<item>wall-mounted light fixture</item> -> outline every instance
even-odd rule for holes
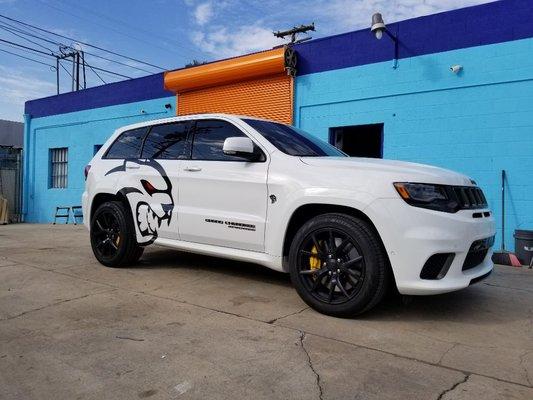
[[[395,70],[398,66],[398,38],[391,33],[387,28],[382,17],[381,13],[376,13],[372,15],[372,19],[371,32],[375,34],[376,39],[380,40],[383,36],[383,32],[393,41],[395,46],[394,51],[395,50],[393,67]]]

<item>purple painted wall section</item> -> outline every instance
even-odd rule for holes
[[[412,19],[388,25],[388,29],[399,38],[399,59],[465,48],[528,38],[533,37],[533,0],[504,0]],[[298,75],[302,75],[385,61],[394,59],[394,44],[385,34],[379,42],[370,31],[370,14],[369,17],[369,28],[362,30],[310,41],[295,46],[298,56]],[[388,15],[384,14],[385,22]]]
[[[35,118],[78,111],[83,110],[148,100],[172,96],[176,95],[172,92],[164,90],[163,85],[163,73],[148,76],[104,85],[87,89],[29,101],[25,103],[25,113]]]

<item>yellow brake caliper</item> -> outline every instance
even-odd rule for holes
[[[309,261],[310,269],[313,270],[320,269],[320,259],[314,254],[318,254],[318,250],[314,244],[311,250],[312,255],[309,257]]]

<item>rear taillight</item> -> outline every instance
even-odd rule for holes
[[[92,166],[88,164],[88,165],[85,166],[84,170],[85,180],[86,180],[91,167]]]

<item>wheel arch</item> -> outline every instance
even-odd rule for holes
[[[114,194],[112,193],[102,192],[95,195],[92,201],[90,209],[90,213],[88,217],[89,222],[99,206],[107,202],[112,201],[119,201],[123,203],[129,208],[129,205],[125,195],[120,192]]]

